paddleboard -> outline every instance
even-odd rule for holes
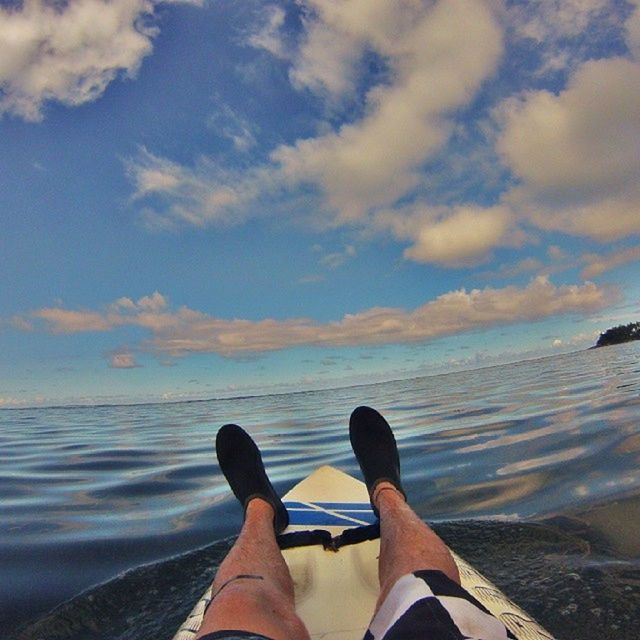
[[[379,553],[379,539],[374,539],[340,547],[337,551],[327,550],[320,544],[283,549],[283,554],[291,572],[295,587],[296,611],[306,625],[313,640],[361,640],[369,624],[379,592],[377,561]],[[330,466],[322,466],[293,487],[283,498],[291,521],[285,533],[303,532],[321,529],[335,539],[344,532],[375,523],[376,519],[371,509],[367,490],[364,483]],[[452,551],[459,570],[463,587],[475,597],[520,640],[553,640],[553,636],[545,630],[524,611],[509,600],[500,590],[465,561]],[[210,588],[201,598],[175,636],[173,640],[192,640],[199,629],[205,609],[211,597]]]

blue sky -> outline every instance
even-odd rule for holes
[[[315,388],[405,377],[542,356],[591,346],[601,329],[640,318],[640,3],[587,0],[517,2],[448,0],[300,0],[296,2],[158,2],[151,0],[70,0],[62,4],[30,0],[0,6],[0,406],[172,400]]]

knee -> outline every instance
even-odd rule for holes
[[[309,638],[308,633],[304,625],[295,612],[293,601],[289,594],[285,593],[276,585],[265,580],[251,584],[240,582],[228,585],[212,602],[210,609],[210,615],[215,619],[233,620],[258,629],[267,636],[277,638]]]
[[[211,609],[221,609],[232,614],[237,614],[239,619],[251,612],[276,608],[279,599],[277,589],[265,580],[258,581],[238,581],[227,585],[216,595],[211,604]]]

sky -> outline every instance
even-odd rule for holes
[[[584,0],[317,0],[232,2],[225,0],[1,0],[0,5],[0,407],[169,401],[323,388],[417,376],[546,356],[590,347],[605,328],[640,319],[640,1]]]

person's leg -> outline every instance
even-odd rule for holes
[[[221,631],[231,631],[226,637],[233,638],[233,631],[249,632],[277,640],[308,640],[309,635],[303,623],[295,613],[293,581],[276,540],[276,535],[285,529],[289,521],[287,512],[266,474],[259,449],[249,435],[237,425],[229,424],[219,429],[216,440],[216,451],[220,467],[234,494],[244,508],[245,520],[239,537],[218,570],[212,585],[212,600],[207,609],[196,639],[205,638],[208,634]]]
[[[365,479],[374,511],[379,515],[381,535],[379,563],[380,593],[373,618],[364,640],[431,638],[435,640],[467,637],[488,640],[507,640],[514,637],[483,605],[461,587],[459,573],[453,557],[444,543],[415,513],[408,505],[401,481],[399,456],[394,436],[386,420],[376,411],[368,407],[360,407],[352,413],[350,421],[350,439]]]
[[[244,523],[239,537],[218,570],[212,586],[213,599],[206,612],[197,639],[215,631],[228,630],[242,630],[264,635],[275,640],[307,640],[309,636],[303,623],[295,613],[293,583],[287,566],[277,544],[273,524],[274,511],[270,504],[260,499],[253,499],[247,505]]]
[[[515,638],[499,620],[461,586],[459,573],[453,557],[444,543],[408,506],[402,493],[392,483],[380,482],[375,488],[372,499],[380,513],[381,545],[379,564],[380,594],[371,623],[364,640],[429,638],[440,640],[452,638],[474,638],[486,640],[507,640]]]
[[[406,502],[406,496],[401,482],[399,453],[393,432],[384,417],[374,409],[362,405],[353,411],[350,420],[350,438],[354,452],[364,475],[373,510],[380,517],[381,543],[379,563],[379,575],[381,590],[378,607],[399,578],[415,571],[428,569],[439,570],[459,584],[460,580],[456,565],[447,547],[440,539],[415,513]]]
[[[403,495],[391,483],[382,481],[376,486],[372,499],[380,514],[380,533],[379,580],[381,589],[376,610],[384,600],[391,589],[401,577],[415,571],[428,569],[441,571],[454,582],[460,584],[459,572],[451,554],[442,540],[420,519],[406,502]]]

